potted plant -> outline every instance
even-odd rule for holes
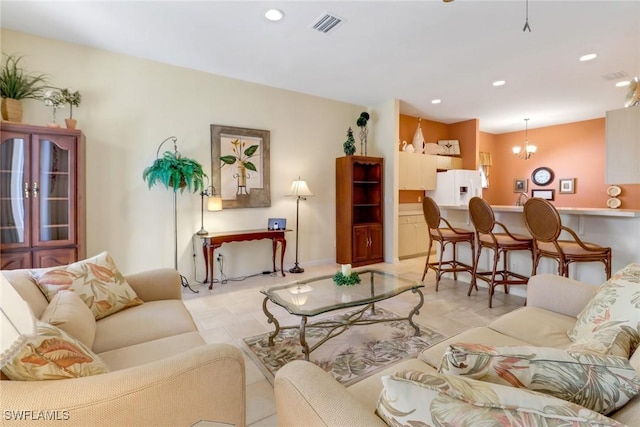
[[[64,108],[65,101],[60,91],[53,91],[49,90],[44,94],[43,98],[45,105],[53,108],[52,122],[47,124],[47,126],[52,127],[59,128],[60,126],[56,121],[56,112],[58,108]]]
[[[70,114],[69,118],[65,120],[66,127],[69,129],[76,129],[77,120],[73,119],[73,107],[79,107],[81,100],[81,95],[79,91],[72,92],[68,89],[64,88],[66,89],[62,89],[60,93],[65,103],[69,105],[70,109]]]
[[[3,54],[5,59],[0,70],[0,95],[2,99],[0,109],[4,120],[16,122],[21,122],[22,118],[22,106],[20,100],[25,99],[39,99],[46,84],[46,77],[44,74],[32,75],[27,73],[24,69],[20,67],[21,56]]]
[[[172,188],[175,193],[179,188],[182,193],[185,188],[194,193],[204,189],[204,178],[208,176],[203,171],[201,164],[194,160],[186,157],[182,157],[178,151],[174,149],[174,152],[169,151],[165,151],[161,158],[157,158],[152,165],[146,168],[143,173],[143,178],[148,184],[149,188],[158,183],[163,185],[167,188]]]

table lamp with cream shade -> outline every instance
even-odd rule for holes
[[[0,368],[9,362],[31,338],[36,337],[37,331],[35,320],[29,306],[2,274],[0,276]]]
[[[296,252],[295,263],[294,267],[289,270],[290,273],[301,273],[305,270],[299,266],[298,262],[298,258],[299,222],[299,204],[300,200],[306,200],[306,197],[314,196],[310,190],[306,182],[300,179],[300,176],[298,179],[293,181],[288,192],[287,196],[294,196],[297,198],[296,201]]]
[[[220,194],[216,192],[216,188],[210,185],[206,188],[200,193],[201,197],[201,228],[196,234],[199,236],[204,236],[208,234],[208,231],[204,227],[204,213],[205,205],[204,200],[207,196],[207,211],[213,212],[222,210],[222,198]]]

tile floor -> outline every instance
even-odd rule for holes
[[[274,330],[268,323],[262,309],[263,295],[258,291],[267,286],[324,274],[333,274],[340,267],[336,264],[321,265],[305,266],[305,273],[295,275],[287,273],[286,277],[270,275],[259,275],[240,281],[229,280],[226,284],[215,284],[211,292],[205,285],[191,284],[200,293],[195,294],[186,289],[183,294],[184,300],[205,340],[211,343],[231,343],[243,349],[242,338]],[[494,298],[492,310],[488,308],[487,288],[481,288],[467,297],[468,283],[442,278],[437,294],[435,290],[435,274],[430,270],[425,280],[424,296],[426,301],[415,321],[430,327],[449,337],[472,327],[485,325],[496,318],[523,305],[524,298],[514,295],[497,292]],[[277,425],[275,402],[273,388],[251,359],[245,353],[247,394],[247,424],[251,427],[268,427]],[[367,266],[394,272],[416,280],[421,279],[425,258],[420,257],[401,261],[395,264],[384,263]],[[407,313],[415,306],[416,296],[411,293],[405,293],[384,302],[378,304],[397,313]],[[297,324],[297,318],[270,304],[270,310],[283,325]]]

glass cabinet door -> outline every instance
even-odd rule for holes
[[[31,186],[32,202],[32,208],[34,219],[32,224],[33,246],[58,246],[65,243],[74,244],[75,240],[74,228],[75,218],[75,201],[72,197],[75,193],[75,167],[74,138],[66,136],[48,136],[34,135],[33,145],[34,149],[32,168],[33,174]]]
[[[0,245],[3,249],[26,247],[30,247],[29,229],[28,225],[30,216],[29,203],[30,192],[29,187],[30,183],[29,172],[29,136],[6,132],[2,134],[0,145]]]

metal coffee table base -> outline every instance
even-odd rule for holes
[[[369,303],[363,308],[353,313],[339,321],[320,321],[312,323],[307,323],[309,317],[302,314],[299,328],[300,342],[305,358],[308,362],[310,353],[328,340],[343,333],[352,325],[366,325],[392,321],[407,320],[411,326],[415,329],[415,336],[420,336],[420,329],[413,321],[414,315],[419,315],[419,311],[424,302],[424,297],[420,289],[412,289],[411,291],[419,295],[419,302],[411,311],[407,317],[401,317],[386,319],[362,319],[365,312],[370,309],[373,315],[375,312],[375,303]],[[267,310],[267,303],[270,297],[265,297],[263,304],[263,311],[268,319],[268,323],[273,323],[275,327],[274,331],[269,337],[269,346],[274,346],[274,339],[278,334],[280,330],[298,328],[295,326],[280,327],[278,320]],[[328,330],[327,334],[319,341],[310,347],[306,340],[305,336],[307,327],[319,328]]]

